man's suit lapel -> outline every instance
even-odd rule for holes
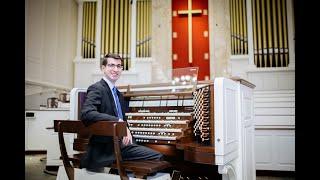
[[[116,108],[114,99],[110,88],[108,84],[105,80],[101,79],[100,83],[102,84],[105,89],[106,92],[109,98],[112,102],[110,103],[114,112],[114,115],[117,116],[117,110]]]

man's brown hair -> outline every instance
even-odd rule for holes
[[[121,60],[121,64],[123,64],[123,60],[120,56],[120,55],[112,53],[110,53],[106,54],[102,59],[101,57],[102,63],[101,64],[105,66],[106,66],[108,61],[106,60],[109,58],[111,58]]]

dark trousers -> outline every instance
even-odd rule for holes
[[[148,160],[159,160],[163,159],[163,155],[160,153],[154,150],[144,146],[135,144],[136,143],[131,144],[126,146],[121,143],[121,147],[120,148],[123,162],[124,161],[129,161]],[[87,166],[83,166],[87,168],[87,170],[94,172],[104,172],[104,168],[100,166],[100,167],[94,166],[96,167],[89,167],[92,165],[88,164]],[[89,147],[89,149],[87,150],[91,151],[93,147]],[[101,144],[95,144],[95,146],[101,146]],[[113,161],[115,160],[115,157],[112,157]],[[96,160],[98,161],[101,159],[100,158]]]
[[[129,160],[127,161],[138,160],[159,160],[163,158],[163,156],[162,154],[147,147],[135,144],[131,144],[127,146],[124,146],[122,143],[121,148],[121,152],[122,158],[124,161]]]

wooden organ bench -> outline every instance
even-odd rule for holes
[[[242,180],[255,180],[254,139],[253,91],[254,85],[247,81],[242,79],[215,78],[214,80],[206,81],[201,81],[194,85],[182,85],[167,83],[159,84],[118,86],[118,88],[123,94],[127,103],[126,115],[130,130],[137,143],[154,149],[162,153],[175,169],[179,171],[184,179],[219,179]],[[78,119],[80,111],[81,103],[79,104],[83,100],[86,89],[73,89],[78,93],[71,93],[71,110],[74,114],[74,119]],[[75,143],[81,139],[81,134],[75,139]]]
[[[74,167],[79,168],[81,158],[83,154],[85,147],[86,143],[81,144],[83,146],[75,145],[73,150],[82,151],[78,153],[70,155],[67,154],[63,133],[76,133],[90,136],[90,135],[113,136],[115,156],[116,156],[116,162],[111,166],[117,169],[120,176],[121,180],[128,179],[126,171],[133,172],[134,176],[138,178],[146,178],[148,175],[167,168],[171,166],[169,162],[165,161],[153,161],[149,160],[141,161],[123,161],[121,156],[119,140],[122,137],[127,135],[126,127],[127,127],[125,122],[107,121],[100,121],[93,124],[87,127],[81,121],[77,120],[73,121],[67,120],[54,120],[54,129],[58,134],[60,149],[65,170],[69,179],[72,180],[74,179]]]

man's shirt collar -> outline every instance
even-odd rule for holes
[[[103,75],[103,79],[106,81],[110,88],[112,90],[115,86],[113,83],[104,76]]]

